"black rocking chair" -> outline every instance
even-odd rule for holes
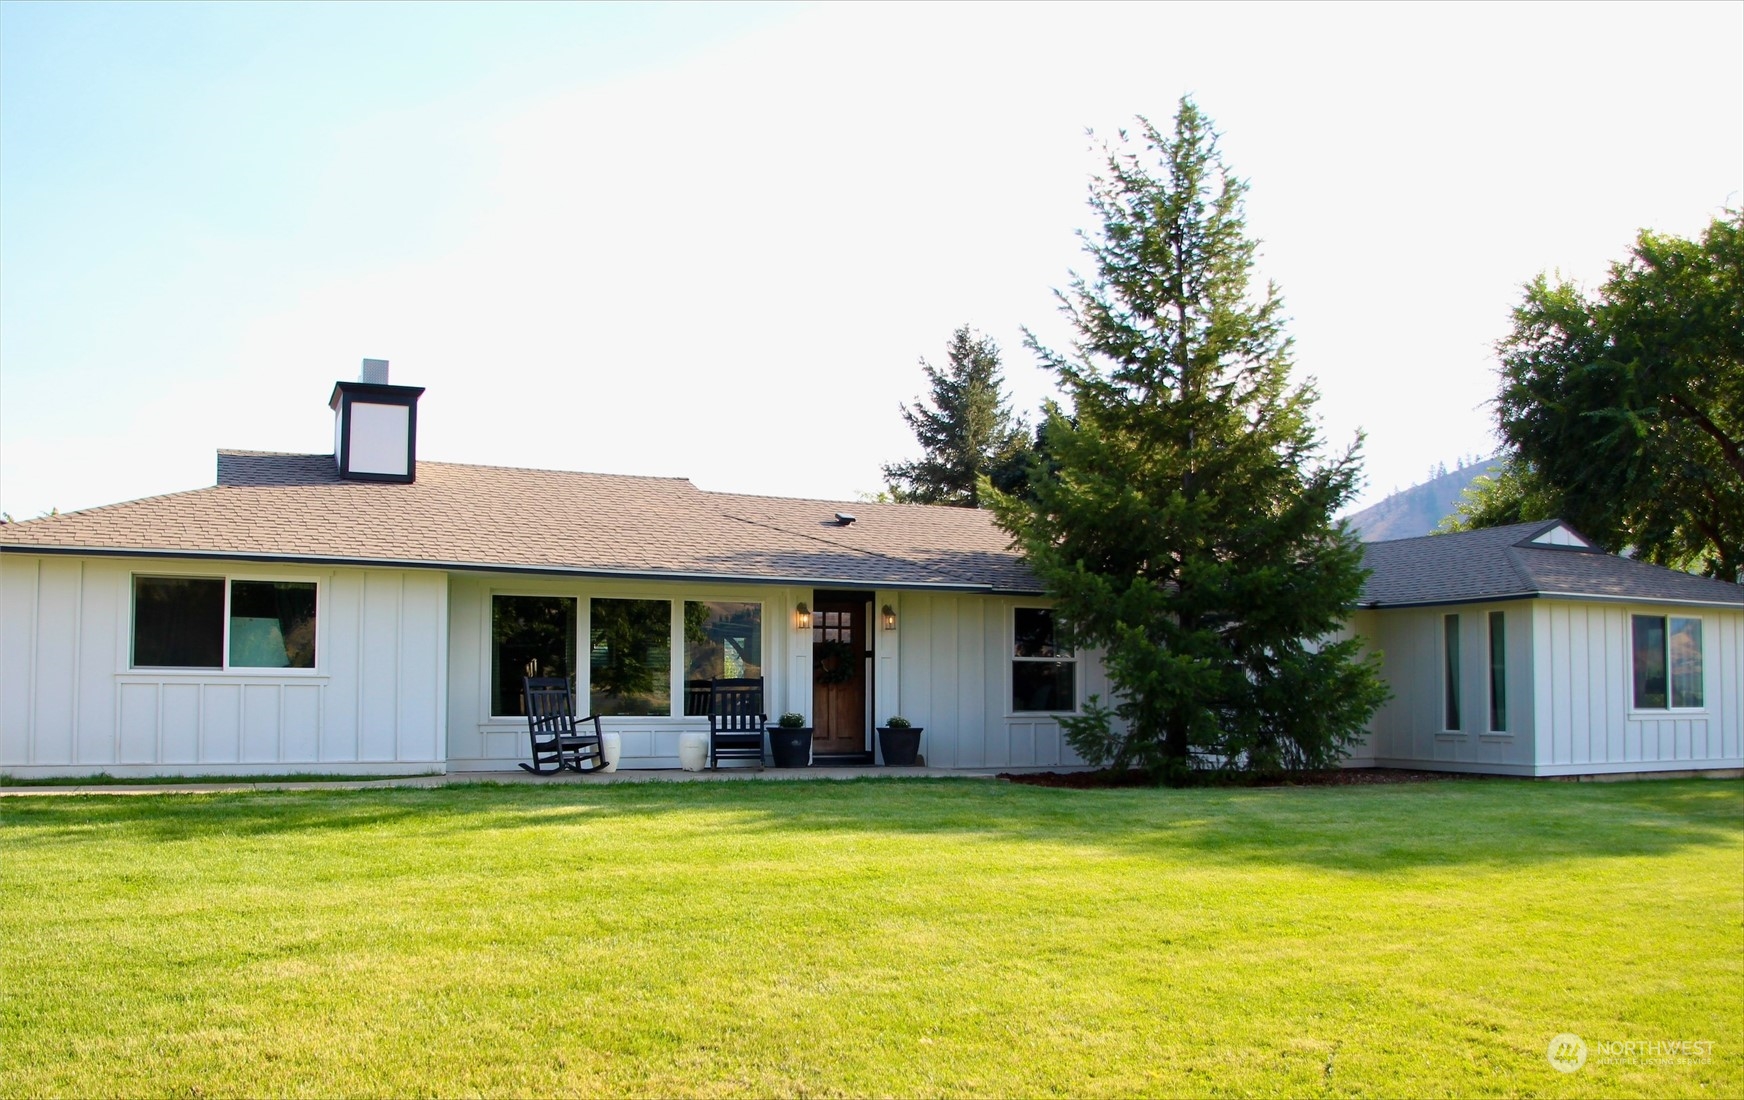
[[[709,767],[717,768],[720,760],[752,760],[762,767],[764,732],[767,716],[763,711],[763,681],[760,677],[739,679],[716,679],[711,682],[708,709],[710,725]]]
[[[530,732],[532,764],[520,763],[519,767],[536,774],[550,774],[567,769],[579,772],[600,770],[605,767],[602,731],[599,716],[575,717],[573,695],[568,677],[530,677],[524,679],[525,700]]]

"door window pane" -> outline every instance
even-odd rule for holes
[[[137,667],[186,668],[221,668],[223,664],[224,581],[220,578],[172,577],[135,577],[134,582],[134,614],[133,665]]]
[[[572,598],[544,596],[493,596],[491,714],[520,716],[526,714],[522,680],[528,676],[573,677],[576,666],[577,638],[577,601]]]
[[[1633,699],[1635,708],[1664,709],[1667,705],[1666,644],[1665,618],[1655,616],[1632,616]]]
[[[1672,706],[1695,708],[1704,706],[1701,619],[1670,618],[1669,661]]]
[[[316,586],[313,582],[237,581],[231,581],[229,661],[232,667],[313,669],[315,664]]]
[[[620,716],[671,715],[672,602],[655,600],[593,599],[590,606],[590,714]]]
[[[685,601],[685,682],[703,689],[713,679],[759,678],[763,676],[761,646],[761,604],[755,603]],[[685,700],[685,715],[707,714],[707,693],[687,689]]]

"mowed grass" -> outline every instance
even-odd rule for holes
[[[1059,791],[973,780],[671,783],[0,799],[0,1095],[1134,1095],[1138,1094],[1744,1096],[1744,785],[1729,780],[1570,785],[1485,780],[1328,789]],[[1599,1042],[1709,1041],[1708,1058],[1604,1057]],[[1553,1070],[1545,1049],[1563,1031],[1589,1043],[1587,1066],[1569,1075]]]

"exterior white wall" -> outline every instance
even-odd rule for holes
[[[16,775],[280,774],[290,772],[407,773],[441,770],[447,649],[442,640],[448,581],[442,573],[380,569],[328,569],[243,562],[127,559],[0,554],[0,770]],[[137,575],[314,581],[317,585],[316,667],[312,670],[188,670],[131,668],[132,577]]]
[[[1049,606],[1045,599],[910,592],[879,594],[880,604],[891,602],[898,612],[898,630],[880,633],[879,724],[897,712],[924,729],[920,750],[929,766],[953,768],[988,768],[1081,765],[1083,761],[1066,742],[1055,717],[1012,712],[1013,608]],[[1079,706],[1093,693],[1109,703],[1110,688],[1094,653],[1079,654],[1075,684]]]
[[[1358,612],[1352,625],[1383,657],[1384,675],[1395,696],[1375,715],[1366,747],[1355,762],[1386,766],[1544,776],[1744,768],[1744,612],[1724,609],[1542,599],[1526,601]],[[1689,711],[1633,711],[1629,619],[1632,614],[1694,615],[1703,619],[1705,707]],[[1507,731],[1488,730],[1488,614],[1498,609],[1507,616]],[[1462,731],[1445,730],[1443,702],[1443,616],[1460,614]]]
[[[871,629],[874,652],[872,715],[876,725],[899,713],[924,729],[921,752],[930,766],[970,768],[1080,764],[1052,716],[1011,714],[1012,607],[1045,605],[1045,601],[881,590],[874,593]],[[490,599],[497,594],[565,596],[578,599],[578,637],[585,640],[590,597],[762,602],[766,704],[772,717],[790,709],[811,717],[811,633],[794,627],[795,604],[816,602],[818,592],[810,588],[481,574],[454,576],[450,582],[449,629],[448,757],[451,770],[504,769],[529,758],[526,720],[490,715]],[[677,768],[679,734],[708,731],[705,718],[607,717],[601,725],[622,738],[622,768]],[[1078,698],[1109,692],[1099,664],[1088,656],[1079,662]],[[888,603],[897,613],[897,628],[884,630],[877,614]],[[673,680],[682,682],[682,646],[675,644]],[[587,698],[585,659],[577,674],[579,696]]]
[[[1535,722],[1540,732],[1536,746],[1535,775],[1555,775],[1744,767],[1744,610],[1680,606],[1543,600],[1533,606],[1534,649],[1540,656]],[[1630,616],[1639,614],[1701,618],[1703,625],[1704,707],[1691,710],[1634,710]]]
[[[789,710],[810,714],[810,634],[794,628],[795,602],[812,600],[812,590],[768,586],[624,580],[502,574],[454,574],[450,581],[448,608],[449,661],[447,751],[450,770],[504,770],[530,758],[527,719],[491,715],[491,599],[493,595],[565,596],[578,600],[578,707],[585,709],[589,691],[587,676],[588,601],[595,598],[760,602],[763,606],[765,702],[772,717]],[[709,730],[706,717],[606,717],[601,727],[622,737],[622,768],[677,768],[679,734]],[[673,681],[682,684],[683,645],[675,636],[673,650]],[[674,709],[682,710],[682,699],[674,697]]]
[[[1393,694],[1374,716],[1366,744],[1352,762],[1378,766],[1531,774],[1534,762],[1534,600],[1358,612],[1351,623],[1370,649],[1381,652],[1383,676]],[[1497,611],[1505,615],[1506,669],[1506,731],[1489,730],[1489,613]],[[1445,729],[1444,670],[1444,616],[1460,615],[1461,730]]]

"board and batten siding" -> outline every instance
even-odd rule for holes
[[[1534,764],[1534,600],[1435,607],[1358,611],[1351,624],[1368,648],[1382,654],[1382,674],[1393,695],[1375,714],[1365,744],[1353,754],[1353,764],[1530,775]],[[1504,614],[1506,649],[1506,731],[1490,731],[1488,625],[1490,612]],[[1459,615],[1461,730],[1446,729],[1444,689],[1444,618]]]
[[[1012,666],[1015,607],[1048,607],[1046,600],[912,591],[879,595],[898,611],[898,630],[881,633],[877,721],[899,713],[924,730],[920,750],[928,766],[972,769],[989,768],[1079,766],[1084,762],[1066,742],[1056,716],[1014,713],[1012,706]],[[1107,701],[1111,693],[1099,661],[1088,651],[1078,656],[1075,683],[1079,706],[1092,693]]]
[[[331,569],[222,561],[199,562],[7,553],[0,556],[0,770],[21,777],[68,775],[282,774],[290,772],[413,773],[442,770],[443,692],[447,653],[441,634],[446,615],[447,579],[442,573],[380,569]],[[316,669],[286,670],[131,669],[132,578],[137,575],[314,581],[317,586]]]
[[[1540,599],[1533,606],[1534,651],[1539,655],[1539,692],[1535,702],[1537,737],[1534,775],[1558,775],[1744,767],[1744,609]],[[1631,620],[1632,615],[1694,617],[1702,620],[1704,706],[1693,710],[1636,710],[1633,706]]]

